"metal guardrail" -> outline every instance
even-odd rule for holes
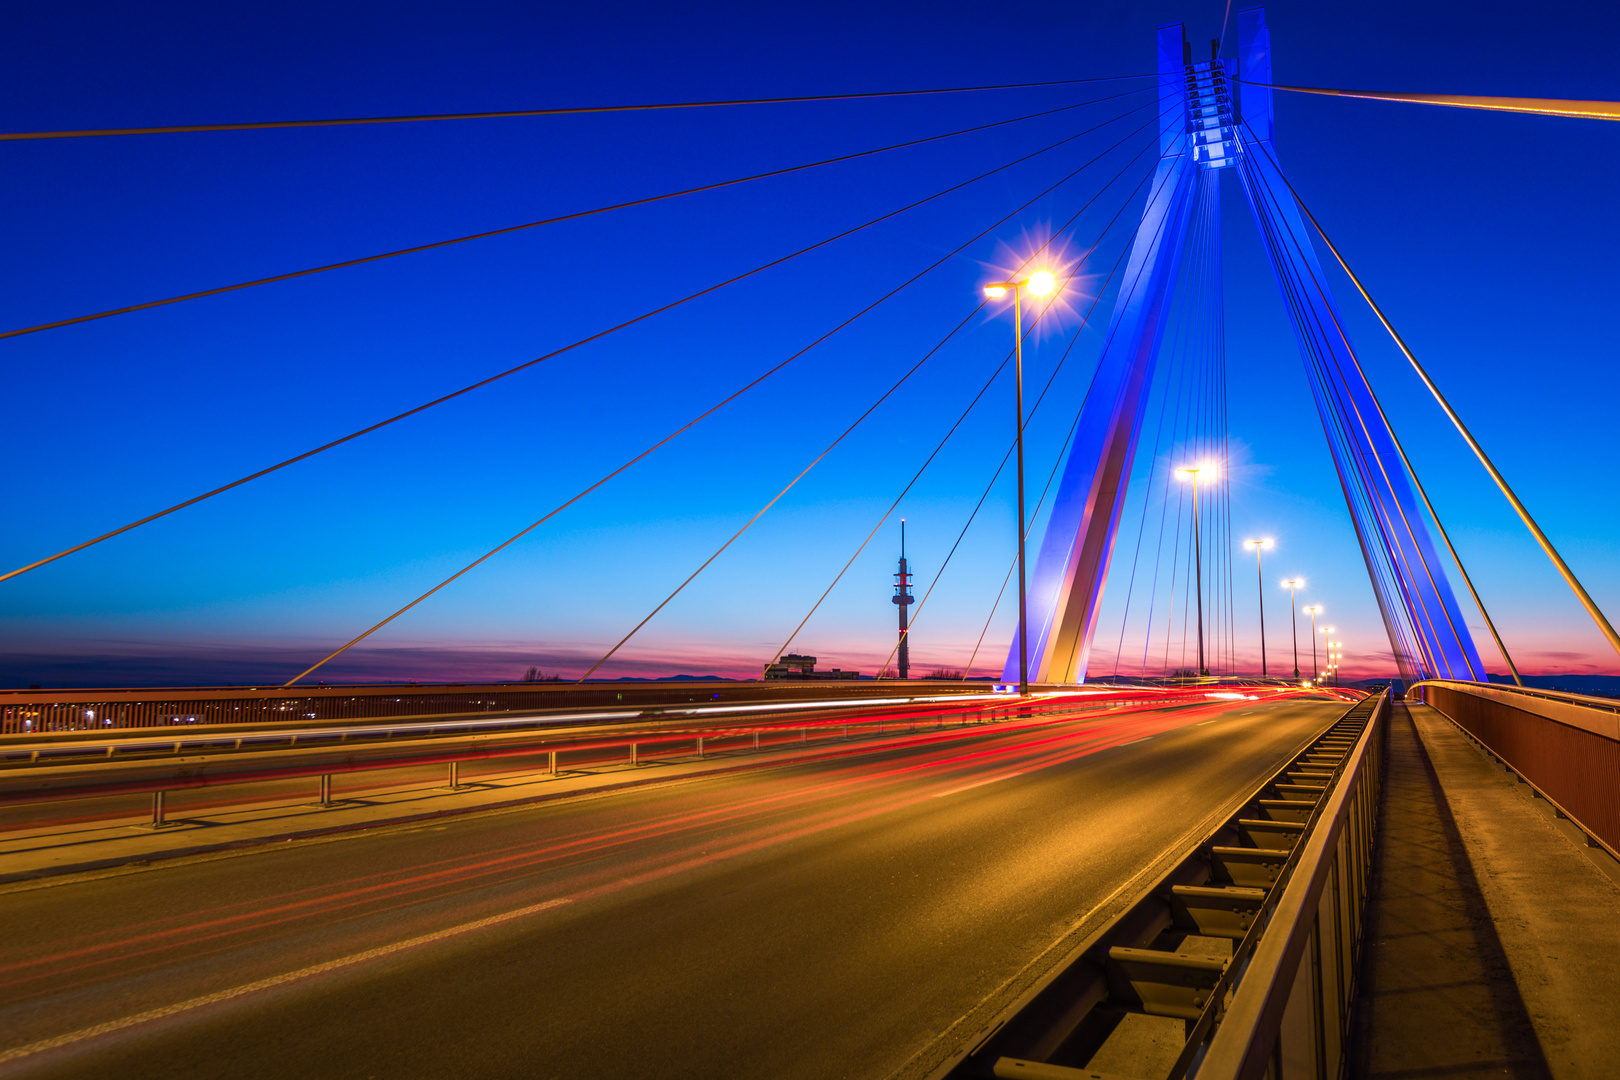
[[[892,680],[848,682],[681,681],[582,684],[541,682],[513,684],[301,687],[291,692],[281,687],[0,691],[0,734],[158,728],[178,725],[263,724],[561,710],[636,708],[702,703],[777,702],[813,699],[828,701],[879,696],[986,692],[987,684]]]
[[[40,743],[37,737],[0,745],[0,800],[0,805],[59,801],[96,796],[151,793],[154,827],[164,827],[167,791],[305,777],[319,778],[320,806],[332,803],[332,777],[342,773],[434,765],[447,765],[449,788],[460,787],[460,765],[471,761],[545,755],[547,772],[558,775],[567,755],[599,765],[603,752],[615,752],[632,765],[645,763],[650,756],[784,748],[808,743],[812,734],[839,740],[861,733],[987,723],[1126,705],[1176,704],[1173,694],[1051,694],[1022,699],[998,695],[945,695],[903,699],[804,704],[798,713],[792,705],[701,706],[665,712],[678,718],[651,728],[646,721],[587,727],[557,727],[554,717],[272,730],[253,735],[222,728],[189,730],[162,737],[142,736],[112,740],[77,737],[65,743]],[[851,718],[838,712],[853,706],[871,710],[865,718]]]
[[[880,698],[838,702],[789,702],[765,705],[702,706],[641,711],[631,710],[556,713],[470,718],[450,716],[377,720],[360,724],[287,726],[230,724],[218,725],[189,725],[161,730],[163,734],[147,734],[153,729],[132,729],[140,733],[96,730],[0,737],[0,764],[97,761],[158,750],[174,757],[184,753],[318,745],[369,739],[391,739],[529,731],[562,734],[587,726],[595,731],[628,730],[662,733],[731,716],[832,712],[852,708],[894,708],[932,704],[986,702],[1007,704],[1006,696],[985,694]]]
[[[1362,699],[1262,785],[1241,809],[1142,893],[1129,908],[1086,939],[935,1075],[938,1080],[988,1076],[1034,1080],[1090,1080],[1102,1075],[1086,1067],[1132,1014],[1182,1021],[1185,1041],[1167,1080],[1299,1080],[1340,1076],[1355,982],[1372,853],[1389,700],[1387,692]]]
[[[1588,842],[1620,860],[1620,702],[1577,694],[1448,680],[1432,680],[1414,684],[1407,695],[1433,707],[1513,772],[1586,836]]]

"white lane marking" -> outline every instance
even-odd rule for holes
[[[1141,738],[1116,744],[1116,746],[1121,746],[1132,745],[1143,741],[1147,741],[1155,736],[1149,735]]]
[[[350,955],[297,970],[96,1025],[0,1052],[0,1065],[44,1051],[71,1045],[80,1041],[303,979],[534,914],[569,903],[572,898],[562,898],[548,901]]]
[[[930,798],[936,798],[943,797],[986,785],[1023,774],[1023,770],[988,778],[979,781],[940,792]]]
[[[1201,722],[1200,722],[1192,726],[1204,726],[1215,722],[1217,722],[1213,719]]]

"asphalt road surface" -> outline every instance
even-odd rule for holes
[[[1220,703],[918,733],[901,746],[818,762],[680,782],[413,827],[392,828],[0,889],[0,1075],[103,1078],[717,1077],[822,1078],[921,1074],[1020,986],[1087,913],[1142,886],[1151,866],[1348,708],[1345,702],[1304,699]]]

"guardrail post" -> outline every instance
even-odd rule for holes
[[[636,766],[639,764],[638,757],[638,745],[635,743],[630,743],[630,766]]]
[[[550,751],[548,755],[549,761],[548,763],[550,776],[558,776],[558,751]]]

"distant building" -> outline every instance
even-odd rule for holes
[[[769,663],[765,666],[763,678],[767,680],[855,680],[860,678],[859,671],[844,671],[836,668],[819,672],[814,670],[817,658],[813,656],[794,654],[786,654],[774,663]]]

